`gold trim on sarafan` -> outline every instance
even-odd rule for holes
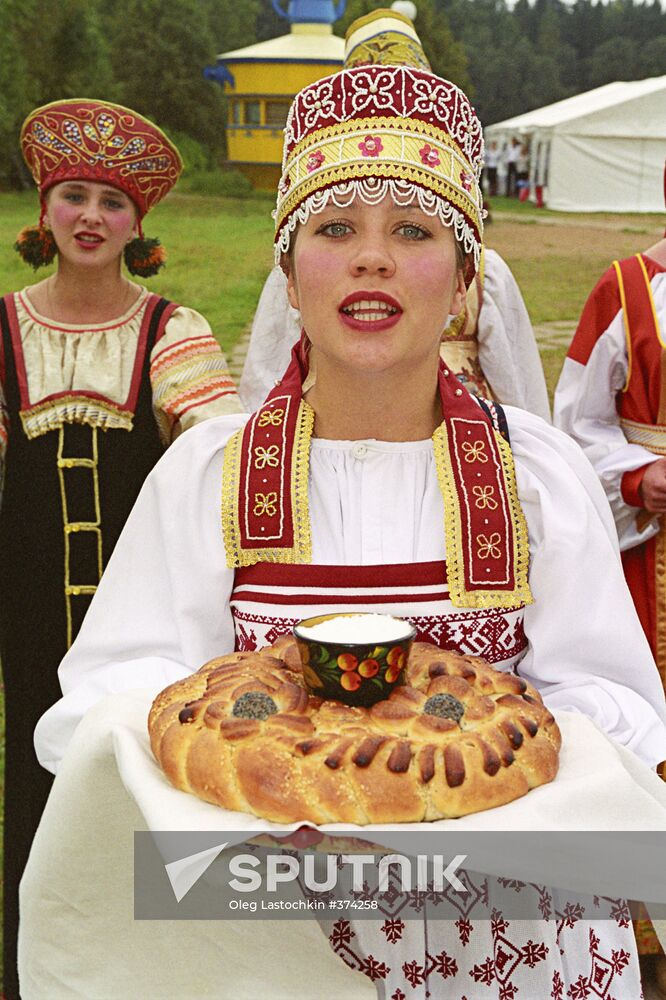
[[[447,571],[451,602],[458,607],[521,607],[533,601],[529,585],[529,544],[527,527],[518,496],[511,447],[485,419],[454,418],[442,423],[433,434],[435,463],[443,500]]]
[[[79,395],[61,395],[54,399],[44,401],[20,411],[20,419],[27,438],[34,439],[52,431],[61,429],[67,423],[83,424],[104,430],[111,429],[132,430],[134,414],[106,400],[91,398]]]
[[[63,522],[64,544],[64,589],[66,613],[66,633],[67,649],[71,646],[73,639],[72,598],[94,595],[103,571],[103,545],[99,480],[97,428],[92,426],[91,457],[64,456],[64,427],[61,426],[58,440],[57,465]],[[95,516],[95,521],[71,521],[69,516],[65,470],[74,468],[85,469],[90,472]],[[86,532],[95,536],[97,559],[97,581],[93,584],[79,584],[71,579],[71,536]]]
[[[308,496],[309,458],[315,413],[306,402],[286,394],[273,396],[227,444],[224,457],[222,483],[222,525],[227,564],[231,569],[261,562],[290,563],[311,563],[312,551]]]

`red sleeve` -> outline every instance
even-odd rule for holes
[[[641,508],[645,506],[639,489],[646,471],[652,463],[648,463],[637,469],[623,474],[621,481],[621,492],[623,500],[627,505]]]
[[[566,356],[583,365],[587,363],[597,341],[609,326],[622,307],[615,269],[611,266],[603,275],[591,293],[584,307],[579,323]]]

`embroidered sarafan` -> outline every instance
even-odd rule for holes
[[[441,364],[439,382],[443,419],[433,438],[438,479],[444,501],[447,562],[451,602],[458,607],[517,607],[531,602],[528,580],[529,552],[527,530],[517,493],[511,449],[488,415],[466,391],[458,396],[446,369]],[[225,453],[222,490],[222,523],[228,567],[251,566],[258,562],[309,563],[312,557],[308,502],[309,451],[315,414],[302,397],[302,384],[307,372],[307,359],[299,344],[284,378],[246,425],[231,438]]]

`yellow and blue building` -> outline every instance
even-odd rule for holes
[[[205,76],[222,84],[228,96],[229,117],[227,127],[228,163],[247,176],[256,188],[274,190],[280,177],[283,131],[291,102],[296,93],[310,83],[336,72],[342,66],[344,58],[344,40],[333,34],[333,24],[344,12],[345,0],[338,0],[337,7],[332,0],[290,0],[286,15],[276,0],[272,0],[274,9],[289,20],[291,29],[289,34],[218,55],[216,66],[205,69]]]

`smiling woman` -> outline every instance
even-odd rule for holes
[[[18,997],[16,962],[18,882],[51,783],[35,762],[32,742],[34,726],[41,713],[60,696],[56,667],[74,638],[145,476],[177,434],[203,419],[240,409],[225,361],[202,315],[152,294],[122,273],[123,257],[130,274],[147,277],[159,270],[165,254],[157,239],[143,239],[141,219],[175,184],[182,166],[177,149],[157,127],[130,110],[102,102],[75,100],[52,103],[30,114],[20,135],[24,156],[39,188],[42,208],[39,225],[19,233],[16,249],[35,269],[57,257],[57,271],[47,279],[0,300],[0,474],[4,468],[4,493],[0,495],[0,650],[5,685],[6,736],[4,892],[4,995],[9,1000]]]

